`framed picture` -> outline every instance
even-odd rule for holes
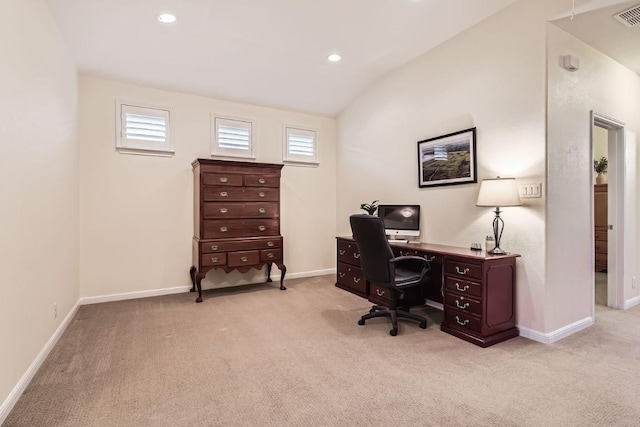
[[[419,187],[425,187],[471,183],[477,183],[476,168],[476,127],[432,138],[418,142],[419,182]]]

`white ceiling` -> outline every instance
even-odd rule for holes
[[[80,73],[171,90],[230,100],[331,116],[336,116],[366,87],[390,71],[408,62],[517,0],[46,0],[51,10]],[[566,30],[582,38],[589,36],[601,41],[598,28],[592,24],[578,25],[583,15],[577,15]],[[577,11],[621,1],[611,0],[578,0]],[[164,26],[156,20],[157,14],[168,11],[177,15],[178,22]],[[325,58],[334,51],[344,56],[340,63],[328,63]]]

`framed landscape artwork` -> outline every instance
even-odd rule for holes
[[[471,183],[477,182],[476,171],[476,127],[432,138],[418,142],[419,182],[419,187],[425,187]]]

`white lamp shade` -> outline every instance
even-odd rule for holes
[[[521,204],[515,178],[499,178],[482,180],[476,204],[477,206],[488,207],[495,207],[518,206]]]

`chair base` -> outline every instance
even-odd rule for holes
[[[366,320],[378,317],[391,317],[392,328],[389,332],[391,336],[396,336],[398,331],[398,324],[397,319],[400,318],[408,319],[420,322],[419,327],[426,330],[427,322],[424,317],[416,315],[404,310],[387,308],[382,306],[375,305],[369,310],[369,314],[363,315],[358,322],[359,325],[364,325]]]

